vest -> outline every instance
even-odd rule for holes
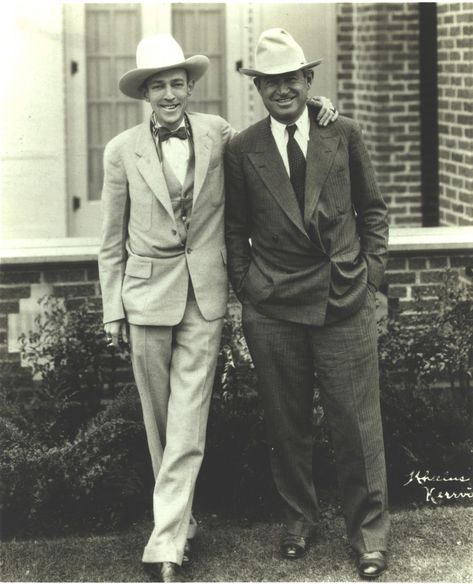
[[[189,143],[191,150],[186,175],[183,186],[176,177],[171,167],[164,156],[162,158],[162,164],[163,172],[168,188],[178,232],[182,243],[185,244],[187,237],[187,232],[189,228],[191,219],[193,203],[194,174],[195,170],[195,160],[191,140]]]

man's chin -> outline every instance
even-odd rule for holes
[[[166,112],[164,111],[156,112],[157,116],[156,115],[159,124],[165,126],[171,130],[176,129],[181,123],[184,117],[184,113],[182,109],[180,109],[173,112]]]

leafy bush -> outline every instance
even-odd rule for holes
[[[35,389],[27,400],[21,399],[6,384],[0,393],[1,411],[0,424],[0,509],[3,536],[19,533],[58,532],[72,528],[94,529],[118,525],[145,508],[144,486],[152,490],[152,480],[139,400],[135,387],[126,387],[107,404],[105,400],[104,384],[114,372],[114,358],[106,348],[100,320],[86,302],[75,310],[66,310],[61,301],[51,296],[40,300],[44,312],[37,320],[37,330],[21,337],[22,357],[37,380]]]
[[[0,391],[0,511],[3,536],[25,533],[104,529],[120,526],[151,510],[153,479],[138,393],[132,384],[104,399],[103,387],[114,367],[110,354],[105,349],[101,325],[96,314],[86,306],[68,312],[57,300],[45,299],[45,314],[36,333],[23,337],[23,357],[40,377],[39,388],[28,402],[23,401],[6,386]],[[418,302],[415,310],[382,323],[379,341],[382,407],[391,500],[410,498],[409,490],[401,487],[412,470],[429,470],[434,474],[459,473],[470,477],[473,445],[472,404],[473,291],[449,276],[435,303]],[[196,489],[196,505],[212,511],[217,510],[244,516],[272,512],[275,496],[264,433],[263,417],[256,392],[256,376],[241,329],[240,315],[232,314],[226,318],[208,425],[206,453]],[[316,485],[329,497],[336,487],[333,453],[315,378],[314,405],[314,463]]]
[[[447,273],[437,299],[428,301],[418,296],[414,309],[382,324],[379,346],[381,381],[381,395],[388,469],[391,494],[404,499],[407,493],[402,484],[412,470],[427,470],[436,475],[443,475],[447,472],[452,476],[471,476],[473,444],[473,390],[472,386],[473,362],[473,291],[471,285],[461,284],[453,273]]]
[[[95,312],[91,310],[87,300],[75,310],[67,311],[62,300],[51,296],[46,296],[39,301],[41,313],[35,320],[36,328],[27,335],[23,334],[19,338],[23,362],[30,367],[33,377],[39,380],[28,407],[32,410],[29,415],[30,434],[37,434],[38,440],[52,445],[63,439],[72,439],[85,420],[89,419],[100,411],[105,383],[113,379],[114,364],[107,349],[102,328]]]
[[[52,446],[39,441],[37,435],[33,437],[27,431],[4,419],[0,419],[0,502],[0,513],[2,520],[3,536],[19,533],[55,533],[70,530],[90,530],[116,527],[134,518],[148,508],[152,483],[146,445],[141,418],[141,411],[134,386],[128,386],[122,390],[115,400],[83,426],[72,440],[65,439]]]

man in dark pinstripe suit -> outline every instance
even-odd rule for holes
[[[324,408],[331,430],[349,542],[357,554],[359,576],[374,579],[385,570],[389,519],[387,507],[386,476],[380,410],[375,306],[375,293],[382,279],[386,261],[388,236],[387,209],[376,183],[374,172],[358,126],[343,116],[326,128],[314,124],[314,112],[305,102],[313,79],[313,69],[321,60],[307,62],[300,45],[283,29],[271,29],[261,34],[256,51],[255,68],[240,71],[251,76],[270,116],[237,135],[226,149],[226,238],[231,282],[243,306],[243,327],[259,379],[259,389],[264,407],[273,476],[282,502],[285,527],[281,542],[283,556],[294,559],[305,555],[319,512],[313,480],[311,426],[314,372],[320,381]]]

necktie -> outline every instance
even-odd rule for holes
[[[182,140],[187,140],[188,136],[186,128],[182,126],[176,130],[172,131],[167,128],[163,126],[157,127],[157,132],[160,142],[164,142],[173,137],[178,138]]]
[[[303,216],[304,210],[305,178],[306,162],[304,155],[294,136],[297,126],[294,124],[286,127],[289,137],[287,145],[287,151],[290,173],[290,180],[296,195],[297,201],[302,214]]]

